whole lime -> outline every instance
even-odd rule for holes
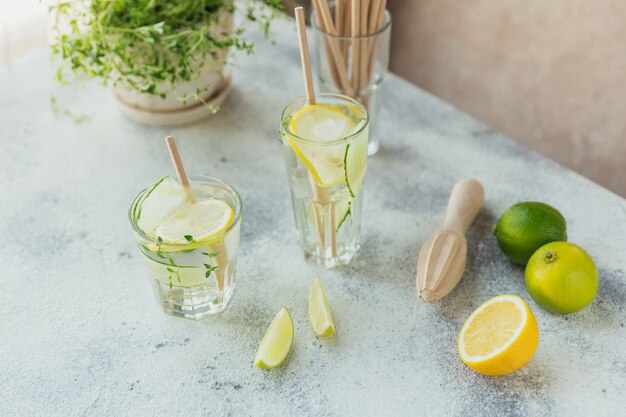
[[[597,293],[599,282],[597,269],[591,257],[581,248],[574,244],[566,242],[552,242],[541,247],[531,257],[526,267],[525,274],[525,283],[528,291],[535,302],[548,311],[561,314],[579,311],[591,303],[594,299]]]
[[[539,248],[549,242],[567,240],[566,221],[559,211],[550,205],[539,202],[522,202],[509,207],[501,216],[495,227],[494,232],[500,247],[504,254],[512,261],[519,264],[525,265],[533,253]]]

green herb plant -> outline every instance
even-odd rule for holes
[[[100,79],[104,85],[121,86],[130,90],[162,97],[173,91],[172,86],[180,82],[194,81],[202,71],[204,62],[209,58],[218,59],[224,50],[241,51],[252,54],[254,45],[245,38],[244,33],[251,23],[260,25],[265,35],[269,35],[270,23],[282,11],[282,4],[279,0],[219,0],[68,0],[50,6],[54,16],[52,52],[63,60],[56,74],[59,81],[67,84],[69,71],[77,76]],[[216,35],[214,28],[224,12],[233,13],[236,7],[241,7],[244,22],[231,30]],[[183,102],[192,97],[203,102],[201,95],[206,90],[207,86],[199,88],[194,92],[178,98]]]

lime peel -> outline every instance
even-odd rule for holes
[[[142,206],[143,203],[162,182],[169,178],[169,176],[164,176],[166,177],[161,178],[158,182],[154,184],[150,190],[142,197],[141,197],[139,201],[137,201],[133,210],[133,215],[134,217],[136,212],[136,215],[135,220],[139,220],[141,216]]]
[[[352,201],[349,201],[348,203],[348,207],[342,218],[339,223],[336,229],[337,233],[341,227],[344,223],[347,218],[350,217],[352,220],[352,211],[351,209]]]
[[[355,199],[355,195],[351,187],[348,176],[347,161],[348,154],[350,146],[350,144],[347,144],[343,162],[344,170],[345,181],[351,197]]]

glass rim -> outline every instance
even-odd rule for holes
[[[387,9],[385,9],[384,14],[384,19],[383,26],[378,31],[368,34],[363,35],[351,36],[336,35],[326,31],[319,26],[317,20],[317,14],[314,10],[311,14],[311,20],[312,26],[314,30],[318,31],[331,38],[340,40],[363,39],[368,39],[373,38],[380,35],[389,29],[391,25],[392,19],[391,15]]]
[[[356,131],[347,136],[332,141],[324,142],[320,142],[299,136],[294,133],[288,128],[283,128],[283,121],[286,116],[286,112],[296,104],[300,102],[304,104],[306,103],[306,97],[304,96],[298,98],[289,103],[284,109],[281,115],[280,132],[289,136],[298,142],[304,144],[318,146],[334,146],[349,142],[362,133],[369,124],[369,114],[364,105],[354,98],[338,93],[316,93],[315,98],[338,98],[346,101],[358,107],[363,113],[365,123]],[[320,105],[325,103],[316,103]]]
[[[188,175],[190,183],[204,182],[217,184],[223,187],[228,193],[235,197],[236,207],[233,208],[235,212],[232,220],[228,227],[216,235],[211,238],[211,241],[219,240],[227,235],[236,225],[240,220],[243,210],[243,206],[241,197],[233,187],[227,183],[217,178],[203,175]],[[128,211],[128,217],[134,232],[143,238],[158,245],[163,244],[169,247],[187,247],[191,244],[189,242],[179,243],[162,243],[148,234],[138,226],[136,220],[133,215],[133,207],[138,203],[138,199],[159,182],[167,178],[171,178],[178,183],[178,179],[168,175],[142,189],[133,199]],[[201,241],[196,243],[203,243]]]

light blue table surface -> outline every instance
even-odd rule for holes
[[[295,31],[290,23],[280,22],[276,27],[277,46],[258,38],[255,56],[241,58],[233,72],[234,87],[221,113],[204,122],[184,128],[167,129],[144,127],[125,119],[107,91],[94,83],[77,90],[55,84],[47,50],[42,49],[0,68],[0,242],[0,416],[338,416],[623,416],[626,399],[626,200],[516,143],[438,99],[392,75],[386,80],[382,114],[382,150],[369,161],[363,217],[363,246],[349,267],[324,272],[306,264],[297,245],[280,145],[277,140],[278,119],[283,106],[303,93]],[[162,138],[169,133],[176,135],[188,172],[215,175],[232,184],[243,196],[244,206],[236,295],[225,314],[198,323],[168,316],[159,310],[130,233],[126,210],[138,189],[173,171]],[[522,268],[511,265],[500,252],[491,229],[507,206],[524,200],[544,201],[560,209],[568,221],[569,240],[583,246],[596,261],[601,279],[598,297],[590,307],[574,315],[556,316],[541,310],[525,291]],[[504,293],[519,294],[529,303],[540,325],[541,341],[534,359],[518,373],[496,379],[475,374],[460,362],[456,350],[456,336],[467,315],[487,298]],[[441,225],[451,185],[463,177],[477,177],[486,187],[486,203],[468,232],[469,258],[465,277],[453,293],[436,305],[426,305],[415,297],[415,261],[421,242]],[[283,305],[290,307],[295,323],[296,341],[289,361],[270,373],[251,366],[255,350],[269,322]],[[306,309],[309,284],[316,275],[322,276],[336,320],[338,335],[328,340],[315,339],[308,325]],[[81,125],[52,112],[49,97],[55,96],[60,105],[91,117]]]

